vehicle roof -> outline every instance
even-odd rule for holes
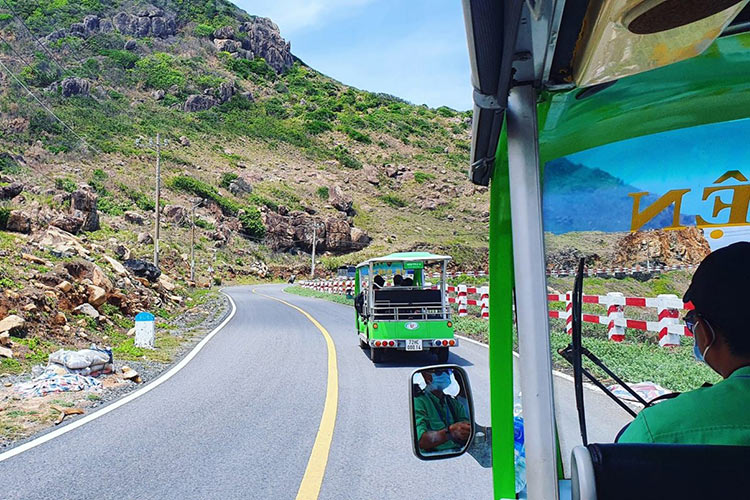
[[[450,256],[439,255],[428,252],[395,252],[397,253],[392,253],[385,256],[373,258],[359,264],[357,267],[367,266],[371,263],[378,263],[398,261],[402,262],[413,261],[447,261],[452,260]]]

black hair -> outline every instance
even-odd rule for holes
[[[393,278],[393,282],[394,286],[399,286],[402,284],[403,278],[400,274],[396,274]]]
[[[722,318],[721,321],[715,320],[709,315],[699,313],[699,316],[710,325],[715,335],[720,335],[727,344],[731,353],[736,356],[746,358],[750,358],[750,335],[747,331],[747,327],[739,317],[726,318]]]
[[[373,282],[379,286],[381,287],[385,284],[385,280],[384,279],[381,275],[377,275],[373,278]]]

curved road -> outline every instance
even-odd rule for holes
[[[284,293],[279,285],[226,289],[238,307],[235,317],[180,371],[155,389],[91,422],[0,463],[4,499],[68,499],[91,498],[141,499],[295,499],[317,435],[326,396],[327,356],[325,337],[303,314],[284,304],[252,292],[252,288],[296,305],[317,319],[330,334],[337,351],[339,393],[335,428],[319,499],[492,499],[491,474],[467,454],[452,460],[424,462],[412,456],[409,425],[408,374],[417,367],[436,363],[433,355],[399,353],[376,367],[357,345],[351,308],[328,302]],[[450,362],[462,365],[470,375],[478,424],[489,424],[487,348],[467,342],[451,352]],[[599,440],[609,439],[627,420],[623,412],[596,393],[587,391],[590,435]],[[558,407],[563,446],[574,444],[577,427],[570,382],[557,378]]]

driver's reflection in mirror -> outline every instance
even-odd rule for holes
[[[436,369],[415,374],[413,383],[420,388],[414,392],[414,412],[416,429],[419,448],[424,452],[459,451],[463,448],[470,436],[471,430],[467,408],[466,395],[461,393],[463,389],[463,384],[456,383],[452,369]]]

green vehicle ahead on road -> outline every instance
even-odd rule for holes
[[[362,349],[369,348],[373,363],[381,362],[387,350],[423,351],[428,350],[436,354],[439,363],[447,362],[450,347],[458,346],[458,341],[454,336],[450,305],[446,297],[446,267],[452,257],[431,254],[427,252],[407,252],[392,254],[368,260],[357,265],[355,277],[355,294],[356,326]],[[439,267],[440,281],[435,286],[427,281],[426,268],[430,266]],[[397,275],[406,280],[399,285]],[[378,285],[378,276],[382,277],[382,284]]]

